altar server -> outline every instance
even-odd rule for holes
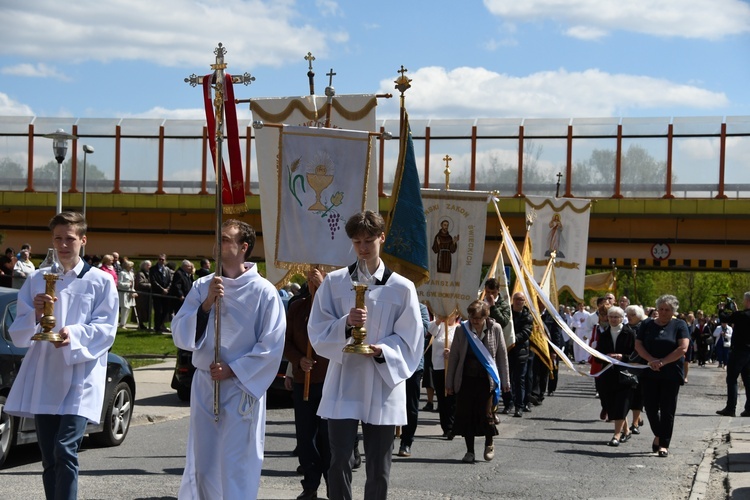
[[[258,274],[256,265],[248,262],[256,237],[252,226],[238,220],[226,220],[221,228],[222,277],[211,274],[196,281],[171,324],[176,347],[193,352],[192,361],[196,369],[192,381],[190,427],[187,446],[186,464],[179,493],[179,499],[256,498],[259,486],[264,447],[266,408],[265,393],[276,375],[282,356],[286,323],[283,305],[274,286]],[[215,320],[215,303],[221,296],[221,353],[219,362],[214,364]],[[220,381],[219,418],[215,421],[213,407],[214,381]]]
[[[363,308],[356,308],[352,280],[361,282],[367,279],[355,265],[329,273],[316,294],[308,326],[310,340],[316,352],[330,360],[318,414],[328,420],[331,455],[331,463],[328,475],[330,499],[351,499],[352,470],[350,462],[358,426],[362,422],[366,467],[365,499],[385,499],[387,495],[395,426],[407,424],[405,382],[418,367],[423,350],[423,329],[417,295],[413,283],[387,268],[379,257],[385,238],[385,224],[381,214],[366,210],[351,217],[344,226],[358,259],[363,260],[371,277]],[[352,327],[365,324],[367,334],[366,341],[372,349],[372,354],[343,353],[342,349],[351,339]]]

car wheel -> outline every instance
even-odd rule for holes
[[[104,421],[104,428],[101,432],[93,434],[90,437],[99,445],[108,447],[115,446],[119,446],[124,440],[128,432],[131,420],[133,409],[132,391],[126,382],[120,382],[116,387],[108,406]]]
[[[6,400],[6,396],[0,396],[0,466],[3,465],[9,454],[11,446],[14,444],[15,440],[16,422],[15,418],[4,411]]]
[[[177,395],[180,401],[187,402],[191,401],[190,400],[191,387],[178,386],[176,390],[177,391]]]

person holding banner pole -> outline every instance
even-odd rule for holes
[[[172,323],[174,344],[180,349],[192,351],[192,362],[196,369],[192,382],[190,422],[185,466],[178,498],[254,498],[259,488],[265,436],[266,392],[275,377],[282,358],[286,325],[283,303],[275,287],[258,273],[256,265],[248,261],[256,240],[255,230],[243,221],[231,219],[224,222],[220,229],[221,247],[216,249],[222,260],[221,275],[211,274],[196,281]],[[216,324],[217,304],[221,300],[221,334],[218,347],[220,359],[215,361]],[[217,395],[221,419],[215,419],[214,399]],[[220,385],[220,391],[215,390],[214,383]]]
[[[464,436],[467,451],[462,460],[465,463],[475,463],[474,436],[485,435],[484,460],[491,461],[495,455],[493,437],[498,434],[494,412],[500,400],[500,391],[506,392],[510,391],[507,353],[501,326],[489,317],[489,305],[481,300],[476,300],[467,307],[468,321],[462,323],[456,330],[448,361],[446,384],[446,392],[450,395],[456,394],[456,412],[453,430],[455,434]]]

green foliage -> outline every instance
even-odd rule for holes
[[[5,178],[24,178],[24,171],[21,165],[7,157],[0,159],[0,177]]]
[[[176,355],[177,351],[171,336],[142,330],[132,330],[119,328],[111,351],[126,358],[136,356],[149,356],[157,358]]]
[[[58,165],[57,161],[53,160],[40,167],[34,168],[34,177],[37,179],[51,179],[56,180],[58,173]],[[106,180],[106,175],[95,165],[87,161],[86,169],[87,181]],[[63,162],[62,166],[63,184],[70,183],[72,167],[72,158]],[[83,162],[79,160],[77,163],[77,182],[83,182]]]

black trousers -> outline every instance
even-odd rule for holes
[[[435,392],[438,403],[438,410],[440,423],[443,434],[452,431],[455,416],[456,402],[455,395],[445,395],[445,370],[434,370],[433,375],[433,380],[435,387]]]
[[[657,378],[648,378],[644,380],[644,404],[650,426],[654,435],[659,438],[659,443],[661,447],[668,448],[670,444],[674,426],[674,421],[680,384],[679,381],[666,380]]]
[[[296,434],[299,460],[302,467],[304,476],[301,482],[303,489],[317,490],[320,485],[322,477],[327,477],[327,472],[330,465],[330,451],[327,420],[323,419],[316,414],[322,397],[323,383],[310,384],[308,401],[304,401],[304,384],[295,383],[293,387],[293,396]]]
[[[417,370],[406,382],[405,386],[406,392],[407,425],[402,427],[402,431],[400,441],[401,445],[411,446],[413,442],[418,422],[419,404],[421,389],[421,383],[423,374],[423,370]]]

